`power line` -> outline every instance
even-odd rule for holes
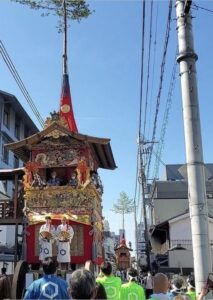
[[[150,12],[150,25],[149,42],[148,57],[147,70],[147,74],[146,91],[146,96],[144,116],[144,129],[143,134],[145,137],[146,131],[146,120],[147,112],[148,96],[149,86],[150,68],[150,63],[151,51],[152,33],[152,28],[153,10],[153,0],[151,1]]]
[[[140,97],[139,114],[139,126],[138,130],[139,136],[139,141],[141,136],[141,131],[142,115],[142,111],[143,93],[143,84],[144,66],[144,52],[145,34],[145,14],[146,4],[145,0],[143,0],[143,8],[142,25],[142,44],[141,61],[141,73],[140,90]]]
[[[152,109],[153,95],[154,78],[155,76],[154,77],[155,72],[154,72],[156,57],[157,40],[158,17],[158,1],[157,3],[157,7],[155,23],[155,34],[154,41],[153,56],[152,73],[151,87],[150,100],[151,98],[150,103],[149,115],[148,130],[147,137],[149,138],[150,127],[151,123],[151,113]]]
[[[153,178],[157,178],[159,174],[159,166],[160,162],[159,158],[161,158],[164,145],[166,130],[168,123],[169,114],[172,103],[172,99],[173,93],[175,86],[177,76],[177,64],[176,59],[178,51],[178,49],[177,48],[175,55],[175,56],[172,73],[170,81],[169,89],[167,98],[166,103],[165,109],[162,126],[160,134],[160,138],[157,149],[155,158],[154,171]]]
[[[152,156],[152,154],[155,138],[156,134],[157,122],[160,104],[161,94],[163,83],[166,60],[166,57],[167,53],[168,45],[170,34],[171,23],[172,5],[173,0],[170,0],[169,5],[168,15],[167,20],[167,26],[166,30],[164,46],[163,55],[161,66],[160,79],[158,92],[156,102],[156,106],[154,122],[153,126],[152,141],[150,149],[150,153],[149,160],[147,168],[147,178],[149,178],[149,174]]]
[[[3,59],[6,64],[12,75],[19,87],[23,95],[28,103],[40,125],[43,127],[44,125],[44,121],[39,112],[35,104],[29,94],[25,86],[16,69],[5,47],[2,41],[0,39],[0,52],[3,58]]]
[[[200,9],[208,12],[213,13],[213,10],[205,8],[206,7],[202,7],[194,3],[192,3],[193,8],[192,6],[192,8],[198,10]]]

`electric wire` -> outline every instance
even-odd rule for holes
[[[206,8],[198,5],[193,2],[192,5],[193,7],[191,8],[198,10],[200,9],[208,12],[213,13],[213,10],[209,9]]]
[[[29,94],[25,86],[16,69],[5,47],[2,41],[0,39],[0,52],[4,61],[6,64],[16,82],[20,89],[22,93],[29,105],[36,118],[41,126],[44,127],[44,121],[39,112],[35,104]]]
[[[164,143],[166,132],[167,127],[168,123],[169,114],[172,104],[172,98],[175,87],[175,85],[177,77],[177,63],[176,59],[178,51],[178,49],[177,48],[175,55],[173,66],[172,73],[170,81],[168,93],[166,103],[163,120],[160,135],[160,139],[157,147],[155,159],[154,170],[153,178],[155,179],[158,178],[159,173],[159,169],[160,161],[158,158],[162,156],[162,152],[164,147]]]
[[[154,39],[153,56],[152,73],[151,85],[150,100],[149,116],[148,129],[147,138],[149,139],[150,130],[151,124],[151,115],[153,99],[153,93],[154,79],[155,75],[154,77],[155,72],[154,71],[156,59],[157,42],[157,38],[158,20],[158,9],[159,9],[158,5],[159,5],[157,1],[156,17],[155,20],[155,35]]]
[[[134,199],[136,200],[137,189],[139,177],[139,169],[140,171],[139,162],[139,153],[141,145],[141,133],[142,121],[142,117],[143,97],[143,93],[144,73],[144,55],[145,35],[145,26],[146,8],[146,4],[145,0],[143,0],[142,11],[142,21],[141,46],[141,57],[140,76],[140,89],[139,112],[138,131],[138,144],[137,159],[136,174],[135,193]],[[138,211],[137,209],[136,215],[138,215]],[[136,243],[138,242],[136,241],[135,241]]]
[[[144,125],[143,136],[147,135],[146,134],[146,123],[148,99],[149,86],[150,72],[150,63],[151,51],[152,33],[152,28],[153,10],[153,0],[151,0],[150,13],[150,23],[149,40],[148,57],[147,69],[147,73],[146,90],[145,102],[144,119]]]
[[[142,113],[143,95],[143,91],[144,73],[144,53],[145,35],[145,22],[146,4],[145,0],[143,0],[143,8],[142,25],[142,43],[141,60],[141,71],[140,90],[140,96],[139,113],[139,126],[138,130],[139,140],[139,147],[140,145],[141,132],[142,118]]]
[[[170,35],[171,23],[172,5],[173,1],[171,0],[169,2],[168,16],[167,19],[167,24],[165,38],[164,46],[163,55],[161,66],[160,79],[158,92],[156,102],[156,107],[154,120],[153,127],[151,144],[150,149],[149,159],[147,167],[147,176],[146,176],[149,180],[150,164],[151,166],[152,153],[155,139],[156,135],[157,123],[158,115],[160,106],[161,94],[163,84],[165,67],[166,63],[166,58],[168,46],[169,39]]]

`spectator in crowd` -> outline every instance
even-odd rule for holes
[[[120,291],[120,299],[124,300],[128,300],[132,299],[137,300],[145,300],[145,295],[144,290],[140,285],[136,283],[138,274],[137,270],[130,268],[127,274],[129,282],[122,285]]]
[[[186,295],[188,295],[191,299],[192,300],[196,300],[196,297],[195,284],[194,276],[189,276],[187,279],[187,290]]]
[[[7,275],[6,273],[6,269],[4,266],[1,270],[0,281],[0,300],[7,299],[11,299],[11,284],[10,279]]]
[[[185,294],[184,291],[183,287],[184,283],[184,282],[183,278],[178,275],[175,275],[172,280],[171,285],[172,288],[168,294],[169,298],[169,299],[173,299],[176,296]]]
[[[69,293],[71,297],[71,299],[75,300],[82,299],[93,299],[95,298],[96,288],[96,284],[94,275],[89,271],[85,269],[78,269],[72,273],[69,284]]]
[[[169,300],[169,297],[167,293],[169,285],[169,281],[167,276],[165,274],[161,273],[157,273],[154,277],[153,282],[153,293],[149,299],[150,300]]]
[[[147,276],[146,275],[144,283],[145,285],[146,295],[146,299],[150,298],[149,297],[153,292],[153,279],[152,275],[150,271],[148,271]]]
[[[32,299],[40,300],[49,299],[70,299],[68,292],[68,286],[66,281],[60,278],[55,275],[57,267],[57,265],[55,261],[54,261],[50,258],[46,258],[43,262],[42,267],[43,265],[43,270],[44,274],[42,278],[36,280],[30,285],[25,294],[23,299],[25,300]]]
[[[103,262],[101,265],[101,271],[104,275],[103,277],[95,279],[97,283],[101,283],[104,287],[106,291],[107,297],[107,299],[112,300],[119,300],[119,297],[121,285],[121,280],[119,277],[113,276],[112,271],[112,266],[110,262]]]

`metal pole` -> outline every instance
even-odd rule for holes
[[[138,235],[137,220],[137,214],[136,201],[134,198],[134,216],[135,232],[135,256],[137,257],[135,257],[137,269],[138,270],[139,268],[138,263],[139,263],[138,259],[139,261],[138,252],[138,241],[139,237]]]
[[[147,265],[149,270],[151,270],[150,260],[149,249],[149,241],[148,230],[147,215],[145,199],[145,185],[144,187],[145,181],[144,167],[143,164],[142,151],[141,146],[142,148],[142,142],[140,136],[139,138],[139,150],[140,168],[141,183],[142,189],[142,206],[144,218],[144,223],[145,231],[144,229],[145,237],[145,242],[147,261]]]
[[[197,89],[196,70],[195,63],[198,57],[194,51],[192,28],[190,9],[190,1],[177,0],[176,3],[177,27],[178,36],[179,54],[176,61],[180,64],[180,71],[183,111],[185,142],[188,180],[188,190],[189,206],[191,221],[192,238],[194,265],[194,269],[196,286],[196,292],[200,293],[201,289],[205,284],[209,272],[211,272],[212,268],[208,227],[208,212],[206,196],[206,192],[204,168],[203,157],[201,133],[199,112],[198,95]]]

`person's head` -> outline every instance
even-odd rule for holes
[[[70,295],[72,299],[76,300],[79,299],[90,299],[94,298],[96,285],[95,278],[93,274],[93,273],[85,269],[78,269],[72,273],[69,284],[70,285],[69,290]]]
[[[75,173],[74,171],[71,175],[71,179],[76,179],[77,177],[76,171]]]
[[[195,290],[195,281],[194,276],[190,275],[187,279],[187,288],[191,290]]]
[[[137,270],[133,268],[129,268],[127,271],[128,279],[131,281],[136,281],[138,274]]]
[[[165,274],[161,273],[157,273],[154,277],[153,284],[153,289],[154,293],[165,293],[163,294],[167,293],[168,288],[169,286],[169,282],[168,278]]]
[[[1,272],[2,274],[6,274],[6,268],[4,266],[2,269],[1,267]]]
[[[52,171],[51,174],[51,176],[53,179],[56,178],[56,171]]]
[[[51,220],[52,221],[50,216],[46,216],[45,219],[45,220],[47,224],[51,224]]]
[[[42,263],[43,270],[46,275],[51,275],[55,273],[57,268],[57,264],[56,261],[53,261],[52,258],[48,257],[50,258],[47,257]]]
[[[101,268],[101,272],[106,276],[110,276],[112,272],[112,266],[110,262],[106,262],[106,261],[102,263],[100,267]]]
[[[172,280],[172,288],[181,289],[183,287],[184,281],[182,277],[178,276],[174,276]]]
[[[67,222],[67,219],[64,215],[61,220],[61,222],[64,226]]]

